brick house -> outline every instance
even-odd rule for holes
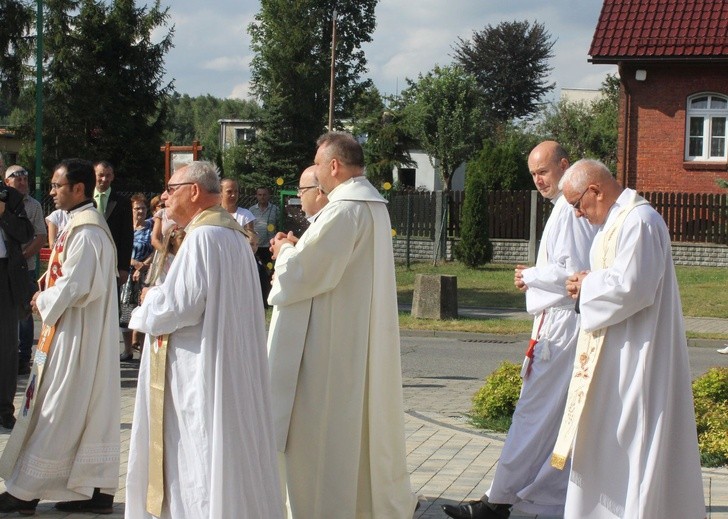
[[[618,64],[621,86],[617,171],[617,177],[622,184],[640,191],[659,191],[701,193],[724,193],[715,180],[728,178],[727,138],[728,132],[728,2],[721,0],[604,0],[589,53],[593,64]]]

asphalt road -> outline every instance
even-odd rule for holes
[[[521,364],[528,339],[521,337],[516,338],[509,336],[481,336],[465,334],[463,338],[453,337],[424,337],[402,336],[401,343],[403,377],[409,378],[465,380],[472,379],[482,380],[505,360]],[[689,346],[691,374],[695,378],[715,366],[728,366],[728,355],[717,354],[716,348],[721,347],[722,342],[713,341],[701,346]]]

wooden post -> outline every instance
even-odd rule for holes
[[[172,155],[175,153],[192,153],[192,160],[195,161],[199,159],[199,152],[204,150],[204,146],[201,146],[198,140],[194,140],[191,146],[173,146],[171,142],[167,142],[160,149],[165,155],[165,187],[173,173],[172,169],[173,165],[172,160]]]

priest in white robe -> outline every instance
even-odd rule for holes
[[[565,412],[553,459],[557,467],[574,450],[564,517],[568,519],[656,518],[677,519],[704,519],[705,511],[687,348],[679,292],[672,259],[670,235],[662,218],[636,191],[622,188],[603,164],[592,160],[583,160],[574,164],[561,180],[563,193],[578,215],[601,227],[590,251],[591,271],[571,276],[566,287],[577,301],[581,316],[581,333]]]
[[[118,486],[120,446],[120,395],[116,252],[107,224],[95,209],[92,197],[95,179],[92,163],[73,159],[61,162],[54,170],[50,192],[57,208],[68,211],[69,222],[54,244],[48,271],[44,277],[45,288],[35,295],[32,305],[44,323],[23,404],[16,425],[0,459],[0,471],[8,491],[0,497],[0,511],[32,515],[39,499],[63,500],[55,506],[62,511],[111,513],[114,494]]]
[[[150,336],[143,351],[132,430],[127,480],[126,516],[131,519],[149,518],[242,519],[278,518],[283,517],[270,407],[270,390],[265,342],[265,323],[256,263],[243,230],[220,205],[220,184],[214,166],[206,162],[194,162],[174,173],[162,197],[170,217],[186,230],[186,237],[163,284],[144,291],[142,305],[133,313],[130,326]],[[150,471],[159,477],[149,477]]]
[[[275,306],[269,334],[269,344],[277,448],[285,453],[288,489],[293,518],[411,519],[417,499],[412,493],[406,463],[397,303],[390,223],[384,200],[363,175],[363,155],[360,144],[349,134],[333,132],[320,137],[315,160],[317,181],[330,200],[299,241],[280,232],[273,240],[272,252],[276,258],[274,283],[268,302]]]
[[[531,343],[524,362],[522,390],[491,486],[482,499],[458,505],[443,505],[443,509],[448,516],[460,519],[504,518],[510,516],[511,509],[525,513],[555,516],[563,514],[569,471],[560,471],[550,466],[551,456],[564,409],[579,328],[579,319],[565,286],[568,277],[589,267],[588,252],[597,228],[577,217],[557,186],[569,163],[565,150],[555,141],[545,141],[536,146],[529,155],[528,164],[535,186],[545,198],[551,200],[554,206],[544,229],[535,266],[528,268],[522,265],[516,265],[514,280],[515,287],[525,293],[527,311],[535,316]]]

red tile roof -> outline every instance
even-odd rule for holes
[[[611,63],[629,60],[685,60],[728,59],[728,0],[605,0],[594,35],[589,53],[592,62]]]

